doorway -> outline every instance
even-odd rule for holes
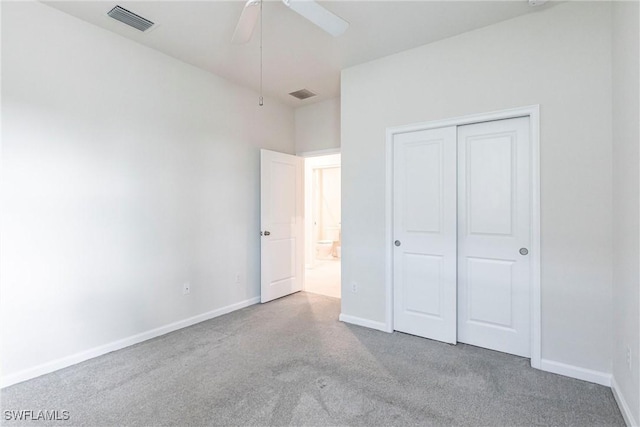
[[[387,134],[387,239],[389,246],[387,269],[387,331],[396,330],[451,343],[462,342],[531,358],[532,367],[540,367],[539,216],[539,175],[538,106],[524,108],[390,129]]]
[[[337,298],[341,298],[341,243],[342,239],[341,220],[341,154],[324,155],[305,158],[305,268],[304,291]]]

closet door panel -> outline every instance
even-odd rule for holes
[[[415,335],[451,343],[456,343],[456,131],[454,127],[398,134],[394,139],[394,168],[393,209],[395,246],[393,254],[394,278],[394,329]]]
[[[530,290],[529,275],[530,263],[528,252],[530,241],[530,150],[528,117],[474,124],[458,127],[458,341],[526,357],[530,357]]]

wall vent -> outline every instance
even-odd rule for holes
[[[307,89],[303,89],[296,91],[295,91],[288,94],[300,100],[303,100],[311,97],[316,96],[316,94]]]
[[[119,21],[134,28],[143,32],[147,30],[154,25],[154,22],[142,17],[119,6],[115,6],[113,9],[108,12],[108,15],[114,19]]]

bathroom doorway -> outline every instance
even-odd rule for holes
[[[341,168],[341,157],[339,153],[305,158],[305,273],[304,288],[306,292],[315,293],[337,298],[341,298]]]

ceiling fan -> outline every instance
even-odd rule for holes
[[[312,0],[282,0],[284,5],[313,23],[328,33],[335,37],[342,35],[349,28],[349,23],[331,12]],[[232,38],[233,44],[243,44],[248,42],[251,37],[260,13],[260,8],[262,0],[248,0],[245,5],[240,17]]]

